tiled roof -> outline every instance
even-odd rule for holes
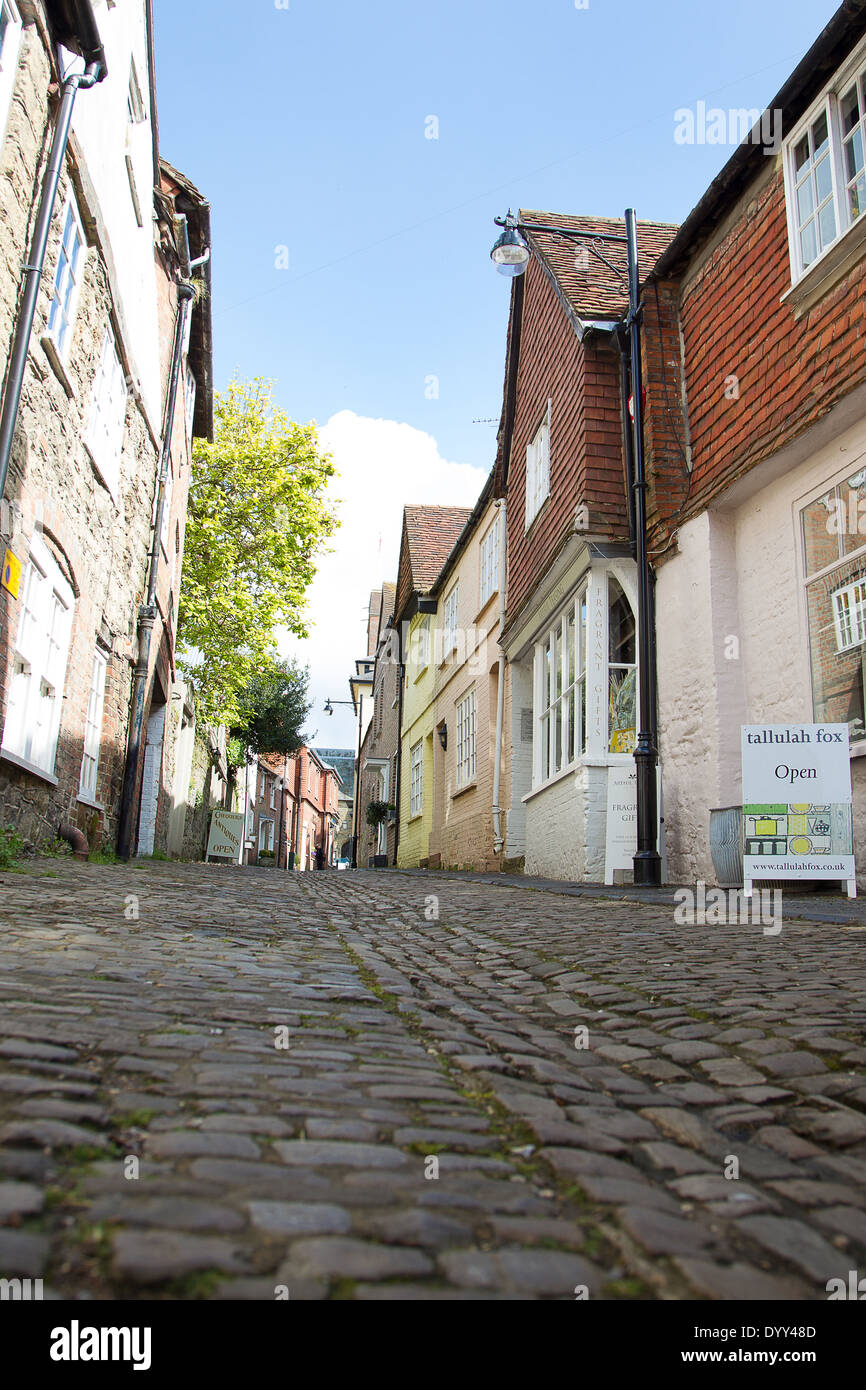
[[[424,594],[430,590],[471,514],[471,509],[428,505],[405,506],[404,512],[405,526],[411,572],[411,590]]]
[[[626,246],[616,243],[600,244],[598,249],[622,274],[622,281],[593,253],[589,239],[572,240],[545,233],[531,233],[527,237],[547,263],[571,306],[582,320],[619,318],[628,307]],[[521,209],[519,215],[520,221],[566,227],[598,235],[625,236],[624,219],[566,215]],[[677,233],[677,225],[639,221],[637,227],[639,272],[642,281]]]
[[[382,585],[382,598],[381,621],[380,627],[386,623],[389,617],[393,617],[397,586],[396,583],[387,582]]]

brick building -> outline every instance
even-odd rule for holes
[[[505,500],[507,515],[507,604],[500,639],[508,665],[509,718],[506,725],[504,757],[510,780],[510,798],[505,819],[505,858],[523,859],[528,873],[589,881],[603,879],[608,772],[611,767],[631,765],[635,735],[636,669],[635,613],[637,589],[631,527],[626,453],[628,385],[619,341],[626,303],[625,258],[615,247],[604,247],[613,268],[555,235],[538,232],[528,235],[533,254],[526,273],[513,281],[507,348],[505,388],[493,493]],[[595,235],[624,235],[623,222],[522,211],[521,221],[567,226]],[[641,223],[638,228],[640,266],[645,275],[675,234],[672,226]]]
[[[862,305],[866,288],[866,4],[853,0],[841,7],[769,106],[781,118],[782,147],[769,151],[747,139],[736,150],[661,257],[646,285],[649,503],[657,587],[660,736],[670,863],[674,878],[713,880],[709,812],[741,804],[740,726],[747,723],[843,722],[850,729],[856,857],[861,877],[866,866],[866,728],[863,723],[866,628],[866,431],[866,335]]]
[[[494,476],[492,472],[476,505],[430,592],[438,603],[433,636],[434,662],[434,770],[432,822],[429,840],[429,865],[485,870],[501,867],[505,845],[505,817],[499,808],[509,805],[509,773],[502,754],[503,732],[511,714],[507,688],[499,686],[506,666],[497,641],[504,609],[505,505],[493,497]],[[420,810],[424,797],[422,744],[408,748],[409,811]]]
[[[0,74],[0,216],[4,256],[0,264],[0,359],[3,365],[4,408],[11,412],[13,345],[23,342],[26,358],[0,520],[0,544],[6,556],[0,590],[0,823],[12,822],[37,843],[68,825],[77,844],[115,841],[125,805],[130,849],[146,854],[167,845],[177,738],[183,726],[182,699],[175,699],[174,641],[192,437],[212,431],[211,338],[207,264],[193,265],[210,251],[209,207],[191,183],[160,159],[157,143],[150,3],[79,5],[88,33],[99,34],[101,81],[76,96],[29,340],[23,310],[33,225],[43,194],[43,154],[58,128],[57,87],[66,90],[86,62],[56,42],[82,47],[82,35],[70,30],[69,5],[4,1]],[[170,381],[180,376],[173,425],[166,439]],[[132,708],[141,737],[130,741]]]
[[[249,764],[239,792],[239,808],[246,811],[246,862],[305,871],[317,868],[317,849],[322,851],[322,867],[332,867],[336,861],[339,814],[340,776],[336,769],[328,764],[311,748],[305,746],[293,754],[263,754]]]

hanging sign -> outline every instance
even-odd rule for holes
[[[753,879],[827,879],[847,882],[849,896],[856,896],[848,724],[823,724],[742,726],[742,758],[744,849],[744,884],[748,893]]]

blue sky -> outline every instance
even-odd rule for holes
[[[572,0],[366,0],[244,0],[155,0],[157,81],[162,152],[194,180],[212,203],[216,381],[222,387],[234,374],[274,378],[280,404],[299,420],[338,421],[325,438],[335,451],[347,524],[329,560],[333,581],[311,596],[317,628],[310,643],[290,647],[311,663],[315,698],[346,698],[344,673],[359,650],[363,593],[395,570],[400,508],[406,502],[470,503],[493,461],[495,424],[500,412],[509,286],[487,259],[496,230],[491,219],[511,206],[619,216],[628,204],[644,219],[681,222],[732,151],[724,147],[675,144],[674,111],[702,100],[723,107],[765,107],[837,8],[836,0],[730,0],[722,6],[686,0],[592,0],[582,9]],[[351,742],[351,722],[315,718],[321,740]],[[397,422],[383,434],[382,470],[372,421]]]

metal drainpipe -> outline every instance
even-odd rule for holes
[[[505,843],[501,828],[502,809],[499,804],[501,780],[501,763],[504,711],[505,674],[507,661],[504,651],[499,659],[493,790],[494,854],[501,853]],[[499,499],[496,504],[499,510],[501,531],[500,542],[499,607],[499,640],[503,633],[506,599],[507,563],[506,545],[507,541],[506,510],[506,499]]]
[[[146,602],[139,608],[137,660],[134,675],[129,728],[118,830],[118,855],[123,859],[130,858],[135,821],[134,804],[144,725],[146,687],[153,633],[156,617],[156,594],[160,541],[166,498],[166,485],[170,463],[172,440],[187,318],[190,312],[196,290],[187,280],[178,285],[180,306],[177,314],[167,397],[162,448],[160,454],[156,511],[150,556]]]
[[[0,498],[4,494],[23,387],[27,358],[45,260],[49,234],[66,153],[75,99],[78,91],[89,89],[104,79],[108,72],[103,56],[87,64],[84,74],[70,75],[63,83],[61,100],[55,124],[49,161],[45,176],[37,220],[24,272],[23,287],[9,362],[0,420]]]

